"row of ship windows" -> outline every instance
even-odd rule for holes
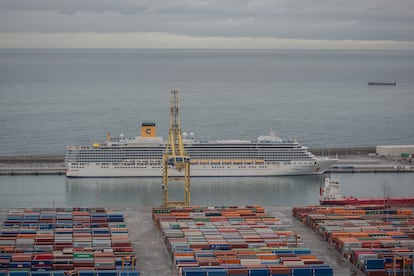
[[[300,150],[270,151],[244,150],[246,151],[199,151],[201,152],[195,151],[196,152],[187,151],[188,155],[192,155],[196,156],[208,154],[221,155],[227,156],[230,155],[236,155],[236,156],[248,154],[260,155],[289,154],[299,154],[306,155],[310,152]],[[92,156],[106,156],[110,155],[121,156],[150,156],[161,157],[163,153],[161,152],[145,152],[142,151],[138,152],[110,152],[106,153],[102,152],[87,152],[80,154],[72,154],[68,153],[68,156],[77,156],[81,155]]]
[[[112,165],[118,165],[118,164],[123,162],[125,160],[121,159],[117,160],[115,159],[107,160],[103,160],[96,158],[83,158],[75,161],[78,161],[76,162],[72,162],[72,165],[76,165],[79,163],[86,163],[90,162],[99,163],[102,165],[110,165],[112,162]],[[299,157],[295,157],[287,158],[283,156],[279,156],[278,158],[266,158],[267,162],[275,162],[296,161],[309,161],[313,159],[309,157],[305,158]],[[144,160],[140,161],[142,160],[139,161],[135,163],[133,161],[129,164],[132,165],[158,165],[162,163],[160,162],[151,162],[149,163]],[[106,161],[107,162],[102,162],[102,161]],[[213,160],[215,159],[210,159]]]
[[[161,159],[155,160],[154,159],[150,160],[145,158],[103,158],[105,159],[94,157],[83,157],[73,160],[68,159],[65,161],[74,164],[78,163],[93,162],[98,162],[105,165],[107,164],[109,165],[112,163],[125,163],[130,162],[130,164],[150,164],[152,165],[161,164],[162,160]],[[220,161],[221,160],[294,160],[292,159],[299,160],[311,160],[314,158],[307,156],[269,156],[263,157],[247,156],[239,158],[234,157],[230,157],[224,158],[226,157],[212,156],[204,156],[202,157],[190,157],[190,160],[196,162],[199,160],[216,160]]]
[[[185,151],[189,152],[210,151],[244,151],[248,150],[261,151],[294,151],[307,150],[302,147],[288,147],[256,146],[252,146],[248,147],[244,146],[234,146],[232,147],[184,147]],[[141,151],[150,152],[163,153],[166,147],[162,146],[164,147],[150,148],[145,147],[132,149],[130,148],[121,148],[117,147],[105,149],[103,148],[97,148],[91,149],[93,148],[77,149],[67,149],[68,153],[76,154],[81,153],[81,154],[90,153],[106,153],[119,152],[123,153],[128,152],[143,152]]]
[[[265,166],[237,166],[237,169],[266,169],[269,167]],[[122,166],[113,167],[116,169],[130,169],[128,170],[135,169],[148,169],[148,167],[138,166],[132,166],[128,167]],[[210,166],[212,167],[203,166],[203,169],[235,169],[230,166]],[[71,168],[71,171],[79,171],[79,169],[83,169],[86,167],[79,166],[75,166]],[[155,167],[151,167],[151,169],[162,169],[162,167],[160,166],[153,166]],[[103,169],[110,168],[108,167],[100,167]],[[299,161],[297,164],[301,164]],[[295,162],[292,164],[296,164]]]
[[[274,154],[268,153],[264,154],[248,153],[243,154],[243,155],[235,153],[229,154],[223,154],[203,153],[201,154],[195,155],[188,154],[191,158],[210,157],[222,157],[227,158],[232,157],[243,158],[250,157],[248,158],[254,157],[258,158],[262,157],[273,156],[298,156],[307,157],[311,155],[299,153]],[[112,158],[126,158],[135,159],[139,158],[146,159],[161,159],[161,156],[143,155],[109,155],[104,156],[94,155],[84,155],[75,157],[71,158],[69,157],[66,159],[91,158],[107,159]]]
[[[116,166],[113,168],[118,169],[135,169],[133,168],[138,169],[136,168],[143,169],[148,169],[148,166]],[[152,166],[151,169],[162,169],[162,167],[160,166]]]
[[[268,167],[266,166],[239,166],[236,168],[241,169],[265,169]],[[229,166],[212,166],[210,167],[204,166],[203,169],[235,169]],[[113,167],[116,169],[148,169],[148,167],[137,166],[134,166],[130,167]],[[83,169],[86,167],[73,167],[72,166],[71,171],[79,171],[79,169]],[[151,167],[151,169],[162,169],[162,167],[158,166],[153,166],[155,167]],[[101,167],[102,169],[106,169],[110,167]]]
[[[234,154],[238,155],[247,153],[260,154],[285,154],[296,153],[307,154],[308,152],[307,151],[299,150],[289,150],[267,151],[247,150],[239,151],[225,151],[221,150],[219,151],[188,151],[186,152],[190,155],[199,155],[207,153],[223,154],[227,155],[230,154]],[[155,152],[141,151],[133,152],[130,151],[126,152],[85,152],[80,154],[80,155],[143,155],[162,156],[163,152]],[[74,155],[74,156],[79,155],[79,154],[69,153],[68,154],[69,156]]]
[[[255,169],[259,168],[261,169],[265,169],[268,167],[266,166],[237,166],[237,168],[242,169]],[[207,169],[211,168],[216,169],[231,169],[234,167],[228,166],[203,166],[203,169]],[[136,168],[143,169],[148,169],[148,167],[138,166],[131,166],[129,167],[113,167],[116,169],[138,169]],[[151,167],[151,169],[162,169],[162,167],[158,166],[153,166],[155,167]],[[102,167],[100,168],[104,168],[106,167]]]
[[[113,168],[118,169],[133,169],[131,168],[140,169],[146,169],[149,167],[147,166],[116,166]],[[307,163],[305,162],[289,162],[289,160],[285,160],[284,162],[274,163],[275,164],[292,164],[297,165],[295,164],[302,165]],[[238,168],[267,168],[267,166],[245,166],[241,165],[243,166],[238,166]],[[231,168],[231,166],[215,165],[214,165],[210,167],[213,168]],[[75,166],[77,165],[70,167],[73,169],[83,169],[86,167],[82,166]],[[150,168],[157,168],[162,169],[162,166],[153,166]],[[105,169],[110,168],[107,166],[101,166],[101,168]],[[203,168],[208,168],[207,166],[203,166]]]
[[[296,151],[305,150],[304,148],[298,147],[263,147],[253,146],[249,147],[243,146],[235,146],[231,147],[199,147],[195,148],[185,147],[186,152],[210,151],[234,151],[253,150],[257,151],[261,150],[270,151]],[[124,153],[125,152],[143,152],[141,151],[161,153],[165,151],[165,147],[160,148],[140,148],[134,149],[126,148],[94,149],[68,150],[68,153],[74,153],[72,154],[81,153],[103,153],[120,152]]]
[[[148,166],[149,165],[154,167],[158,166],[162,168],[161,163],[153,163],[133,164],[135,163],[129,164],[121,164],[118,162],[116,163],[112,163],[112,164],[116,168],[125,168],[129,167],[144,168]],[[288,163],[297,164],[304,164],[309,163],[310,160],[305,160],[301,159],[299,160],[291,159],[278,159],[280,160],[275,160],[269,161],[266,163],[277,164],[284,163],[284,162]],[[71,166],[73,168],[84,168],[84,165],[89,165],[89,163],[85,162],[79,162],[77,163],[72,163]],[[99,163],[99,162],[95,164],[98,166],[102,166],[102,168],[110,168],[108,167],[111,163]],[[203,165],[203,163],[190,163],[193,165]],[[242,163],[235,163],[232,165],[237,165]]]
[[[266,166],[239,166],[236,168],[241,169],[265,169],[268,167]],[[211,166],[211,168],[216,169],[232,169],[232,167],[228,166]],[[204,167],[202,168],[208,169],[208,167]]]
[[[311,156],[295,155],[288,155],[266,156],[222,156],[204,155],[202,156],[190,156],[190,159],[247,159],[278,159],[283,158],[298,159],[302,159],[307,160],[312,158]],[[161,159],[153,157],[144,157],[140,156],[134,157],[125,156],[121,157],[113,157],[115,156],[103,158],[91,156],[83,156],[75,159],[66,159],[67,162],[83,162],[80,160],[95,160],[109,163],[118,161],[129,160],[133,161],[137,160],[142,161],[147,161],[147,159],[157,159],[160,161]]]

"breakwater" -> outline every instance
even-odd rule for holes
[[[0,175],[36,175],[40,174],[45,175],[56,175],[65,174],[66,170],[66,166],[64,160],[64,156],[0,156]]]

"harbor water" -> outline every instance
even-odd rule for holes
[[[42,176],[0,176],[0,208],[61,207],[120,207],[118,208],[160,206],[162,197],[161,178],[73,178],[69,179],[64,176]],[[192,187],[191,200],[192,205],[211,206],[248,205],[259,204],[263,206],[293,206],[318,204],[319,189],[324,180],[324,175],[317,176],[262,177],[226,178],[192,178],[191,183]],[[353,174],[334,174],[340,180],[342,194],[363,197],[402,196],[414,196],[414,186],[412,173],[373,173]],[[182,185],[169,185],[170,200],[182,200]]]
[[[179,89],[182,130],[194,134],[199,139],[254,139],[272,130],[284,139],[296,139],[304,145],[313,148],[370,146],[396,144],[414,144],[414,51],[268,50],[41,50],[14,50],[0,49],[0,156],[65,155],[65,145],[90,145],[104,141],[109,131],[113,138],[123,134],[127,137],[139,135],[139,127],[142,121],[153,121],[157,123],[159,136],[167,137],[169,118],[169,91]],[[63,176],[0,176],[0,208],[31,207],[87,206],[120,207],[161,205],[161,178],[127,179],[68,179]],[[303,176],[299,177],[235,178],[192,178],[192,203],[196,205],[236,205],[259,204],[265,206],[318,204],[319,185],[323,182],[323,176]],[[414,195],[413,174],[379,174],[339,174],[343,194],[358,196],[388,196]],[[397,80],[396,86],[369,86],[368,81],[391,82]],[[181,197],[180,189],[170,188],[171,196]]]
[[[167,137],[169,118],[169,92],[174,89],[180,91],[180,100],[182,131],[193,132],[198,139],[254,139],[272,130],[283,139],[294,139],[311,148],[370,146],[394,144],[413,144],[414,130],[414,51],[403,51],[279,50],[49,50],[11,50],[1,49],[0,54],[0,155],[64,155],[66,145],[90,145],[104,141],[109,131],[113,138],[123,134],[127,137],[139,135],[139,127],[142,121],[153,121],[157,123],[159,136]],[[397,80],[397,86],[369,86],[368,81],[391,81]]]

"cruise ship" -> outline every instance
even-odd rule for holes
[[[193,135],[183,134],[183,141],[187,155],[191,158],[191,176],[203,177],[218,176],[272,176],[321,174],[337,161],[335,159],[325,158],[318,158],[295,140],[283,140],[273,133],[264,136],[260,136],[255,140],[225,140],[203,141],[195,139]],[[168,142],[156,134],[156,124],[152,122],[144,122],[141,126],[141,135],[133,138],[126,138],[122,135],[118,138],[112,138],[109,133],[105,142],[101,144],[95,143],[90,146],[67,146],[66,151],[67,177],[151,177],[162,176],[162,156]]]

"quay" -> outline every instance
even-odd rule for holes
[[[0,159],[0,175],[64,175],[66,171],[66,167],[64,161],[64,156],[2,156]]]
[[[338,162],[332,166],[328,172],[336,173],[340,173],[393,172],[414,172],[414,164],[406,160],[395,158],[387,158],[376,155],[376,147],[354,147],[350,148],[311,148],[310,151],[317,156],[338,158]],[[0,156],[0,175],[64,175],[66,171],[65,161],[64,163],[65,156],[61,155],[51,156]]]
[[[143,276],[165,276],[178,275],[174,268],[173,260],[168,253],[168,251],[159,231],[153,221],[152,216],[152,207],[134,207],[122,209],[110,209],[113,211],[120,212],[124,215],[127,226],[129,230],[129,237],[137,259],[137,264],[136,269]],[[309,228],[292,216],[292,207],[278,206],[265,207],[267,214],[279,218],[283,227],[287,230],[293,230],[300,235],[301,240],[307,248],[311,249],[312,253],[316,255],[328,265],[333,268],[334,276],[357,275],[365,275],[350,263],[337,251],[325,241],[317,235]],[[0,208],[0,222],[4,221],[8,211]]]

